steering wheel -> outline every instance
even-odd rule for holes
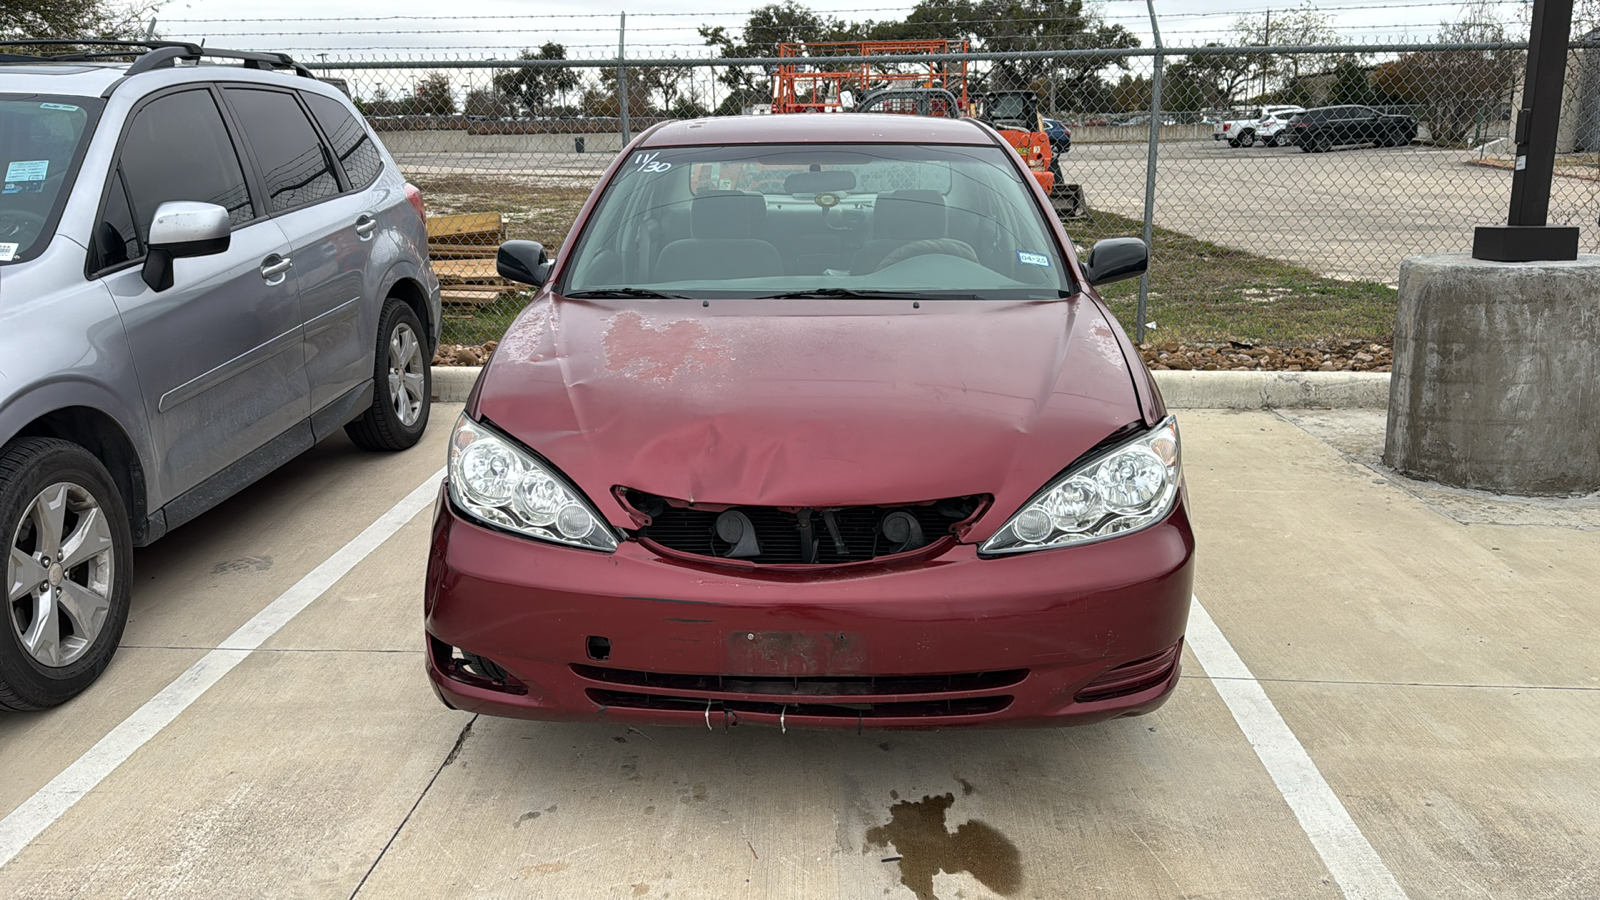
[[[926,255],[944,255],[958,257],[974,263],[980,263],[978,257],[972,246],[963,241],[947,238],[938,238],[913,241],[899,247],[886,254],[874,271],[877,271],[914,257]]]
[[[10,243],[14,242],[25,246],[31,243],[44,229],[46,222],[45,217],[20,209],[0,210],[0,242]]]

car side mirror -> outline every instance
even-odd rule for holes
[[[514,240],[502,243],[497,251],[496,266],[498,274],[503,278],[537,287],[542,286],[548,278],[553,265],[541,243],[523,240]]]
[[[1148,269],[1149,251],[1143,240],[1137,237],[1120,237],[1101,240],[1092,245],[1083,264],[1086,277],[1090,284],[1096,286],[1112,283],[1141,275]]]
[[[161,292],[173,287],[173,260],[219,254],[227,251],[231,242],[231,224],[227,208],[214,204],[191,201],[167,201],[159,206],[152,220],[148,234],[148,247],[142,273],[143,280],[152,291]]]

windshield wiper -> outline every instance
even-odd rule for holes
[[[576,291],[561,295],[569,299],[637,298],[668,299],[693,299],[683,295],[659,292],[654,290],[628,287],[618,287]]]
[[[835,298],[858,299],[945,299],[972,300],[981,299],[975,294],[959,294],[895,291],[830,287],[761,296],[755,299]]]

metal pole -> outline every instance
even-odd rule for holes
[[[1517,150],[1508,225],[1546,225],[1562,101],[1573,0],[1539,0],[1534,7],[1524,91],[1523,107],[1518,118],[1516,133]]]
[[[1480,259],[1512,262],[1577,259],[1578,229],[1573,226],[1548,226],[1548,213],[1564,88],[1573,0],[1535,0],[1533,11],[1522,102],[1515,125],[1516,152],[1507,226],[1479,226],[1474,234],[1473,257]]]
[[[619,22],[619,42],[617,76],[617,92],[619,107],[622,143],[626,145],[631,141],[629,122],[629,106],[625,60],[625,28],[626,12],[621,12]]]
[[[1147,166],[1143,223],[1143,238],[1147,248],[1153,245],[1153,213],[1155,194],[1162,92],[1163,48],[1157,19],[1152,0],[1147,0],[1155,47],[1157,51],[1154,61],[1147,156]],[[1147,306],[1149,287],[1149,268],[1140,276],[1137,309],[1136,340],[1141,343],[1145,340]]]

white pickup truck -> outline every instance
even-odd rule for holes
[[[1246,115],[1240,118],[1219,122],[1214,125],[1213,140],[1227,140],[1230,147],[1249,147],[1260,141],[1270,147],[1279,145],[1279,136],[1287,128],[1289,119],[1294,115],[1305,111],[1303,107],[1292,105],[1270,105],[1251,109]]]

